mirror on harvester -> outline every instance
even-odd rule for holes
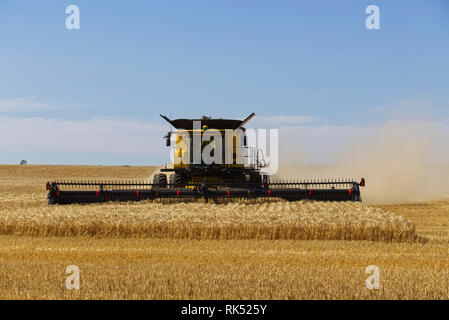
[[[164,137],[166,140],[166,145],[168,148],[171,144],[171,140],[170,142],[172,131],[170,130]]]

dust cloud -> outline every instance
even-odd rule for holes
[[[366,180],[366,187],[362,189],[362,198],[365,203],[373,204],[412,203],[435,200],[449,197],[449,163],[447,139],[440,139],[443,131],[436,128],[435,124],[428,122],[405,122],[391,121],[379,128],[368,130],[360,134],[354,134],[359,137],[350,140],[336,157],[336,164],[327,166],[312,166],[299,163],[287,163],[280,165],[277,176],[285,179],[300,178],[354,178],[359,179],[363,176]],[[285,149],[280,147],[280,159],[286,159],[281,155]],[[291,150],[287,150],[289,156],[291,160]]]

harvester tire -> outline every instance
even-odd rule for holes
[[[175,174],[171,174],[169,177],[169,188],[174,188],[176,187],[175,178]]]
[[[158,186],[160,188],[166,188],[167,186],[167,176],[164,174],[155,174],[153,177],[153,184]]]
[[[184,187],[184,181],[183,176],[179,173],[175,173],[174,176],[174,183],[176,187],[180,188]]]

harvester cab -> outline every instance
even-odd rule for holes
[[[191,200],[201,199],[205,200],[248,199],[283,200],[292,201],[304,200],[327,201],[361,201],[360,187],[365,186],[365,180],[357,181],[348,179],[340,180],[301,180],[277,181],[268,175],[261,172],[265,165],[263,152],[253,145],[248,145],[245,126],[256,114],[253,113],[243,120],[214,118],[204,116],[198,119],[170,119],[164,115],[159,115],[175,129],[171,128],[164,137],[167,147],[172,147],[173,167],[161,169],[159,173],[154,174],[152,182],[144,181],[56,181],[47,183],[48,197],[48,204],[92,203],[114,201],[134,201],[162,199]]]
[[[253,113],[244,120],[216,119],[204,116],[198,119],[180,119],[172,120],[163,115],[160,116],[176,129],[174,133],[174,146],[172,151],[173,159],[173,168],[163,168],[160,174],[155,175],[153,183],[165,186],[165,181],[169,181],[168,186],[180,188],[193,187],[205,181],[209,184],[217,187],[237,187],[250,181],[256,187],[260,187],[261,183],[259,163],[255,160],[257,153],[256,148],[247,146],[246,130],[243,126],[256,114]],[[171,137],[170,131],[165,138]],[[166,173],[170,173],[167,180]]]

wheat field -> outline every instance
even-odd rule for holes
[[[84,173],[83,168],[67,167],[65,172],[55,166],[52,172],[45,172],[44,168],[35,167],[37,172],[28,179],[18,184],[15,179],[10,180],[4,179],[1,195],[0,234],[43,236],[136,237],[194,239],[202,240],[207,239],[254,239],[331,240],[415,241],[426,241],[417,235],[414,224],[403,217],[386,210],[367,206],[361,203],[311,202],[304,201],[298,202],[277,201],[265,202],[261,199],[254,202],[238,201],[220,204],[199,202],[177,203],[152,202],[91,204],[89,205],[47,206],[44,189],[45,181],[40,181],[39,175],[56,175],[72,173],[74,177],[91,174],[93,169],[87,167]],[[128,171],[129,175],[136,173],[135,169],[123,168],[109,168],[100,167],[94,176],[101,174],[105,176]],[[16,174],[17,167],[12,166],[4,170],[11,176]],[[23,175],[33,166],[25,167]]]
[[[250,204],[235,202],[227,204],[193,203],[176,203],[168,204],[152,202],[120,204],[115,203],[87,205],[55,206],[40,206],[31,208],[11,205],[3,211],[0,217],[0,234],[7,234],[41,236],[82,236],[105,237],[139,237],[193,239],[214,239],[218,240],[231,239],[261,239],[328,240],[418,241],[414,224],[406,219],[391,212],[357,203],[346,203],[290,202],[279,201],[275,202]]]
[[[144,167],[0,166],[0,299],[386,299],[449,299],[449,263],[447,247],[449,243],[449,200],[412,204],[370,206],[350,203],[274,202],[265,204],[253,203],[207,204],[203,203],[171,204],[143,202],[139,203],[62,206],[47,207],[45,200],[45,182],[53,178],[146,179],[155,168]],[[81,269],[81,290],[65,289],[65,268],[73,263]],[[379,290],[367,290],[365,268],[369,265],[378,265],[381,273],[381,286]]]

